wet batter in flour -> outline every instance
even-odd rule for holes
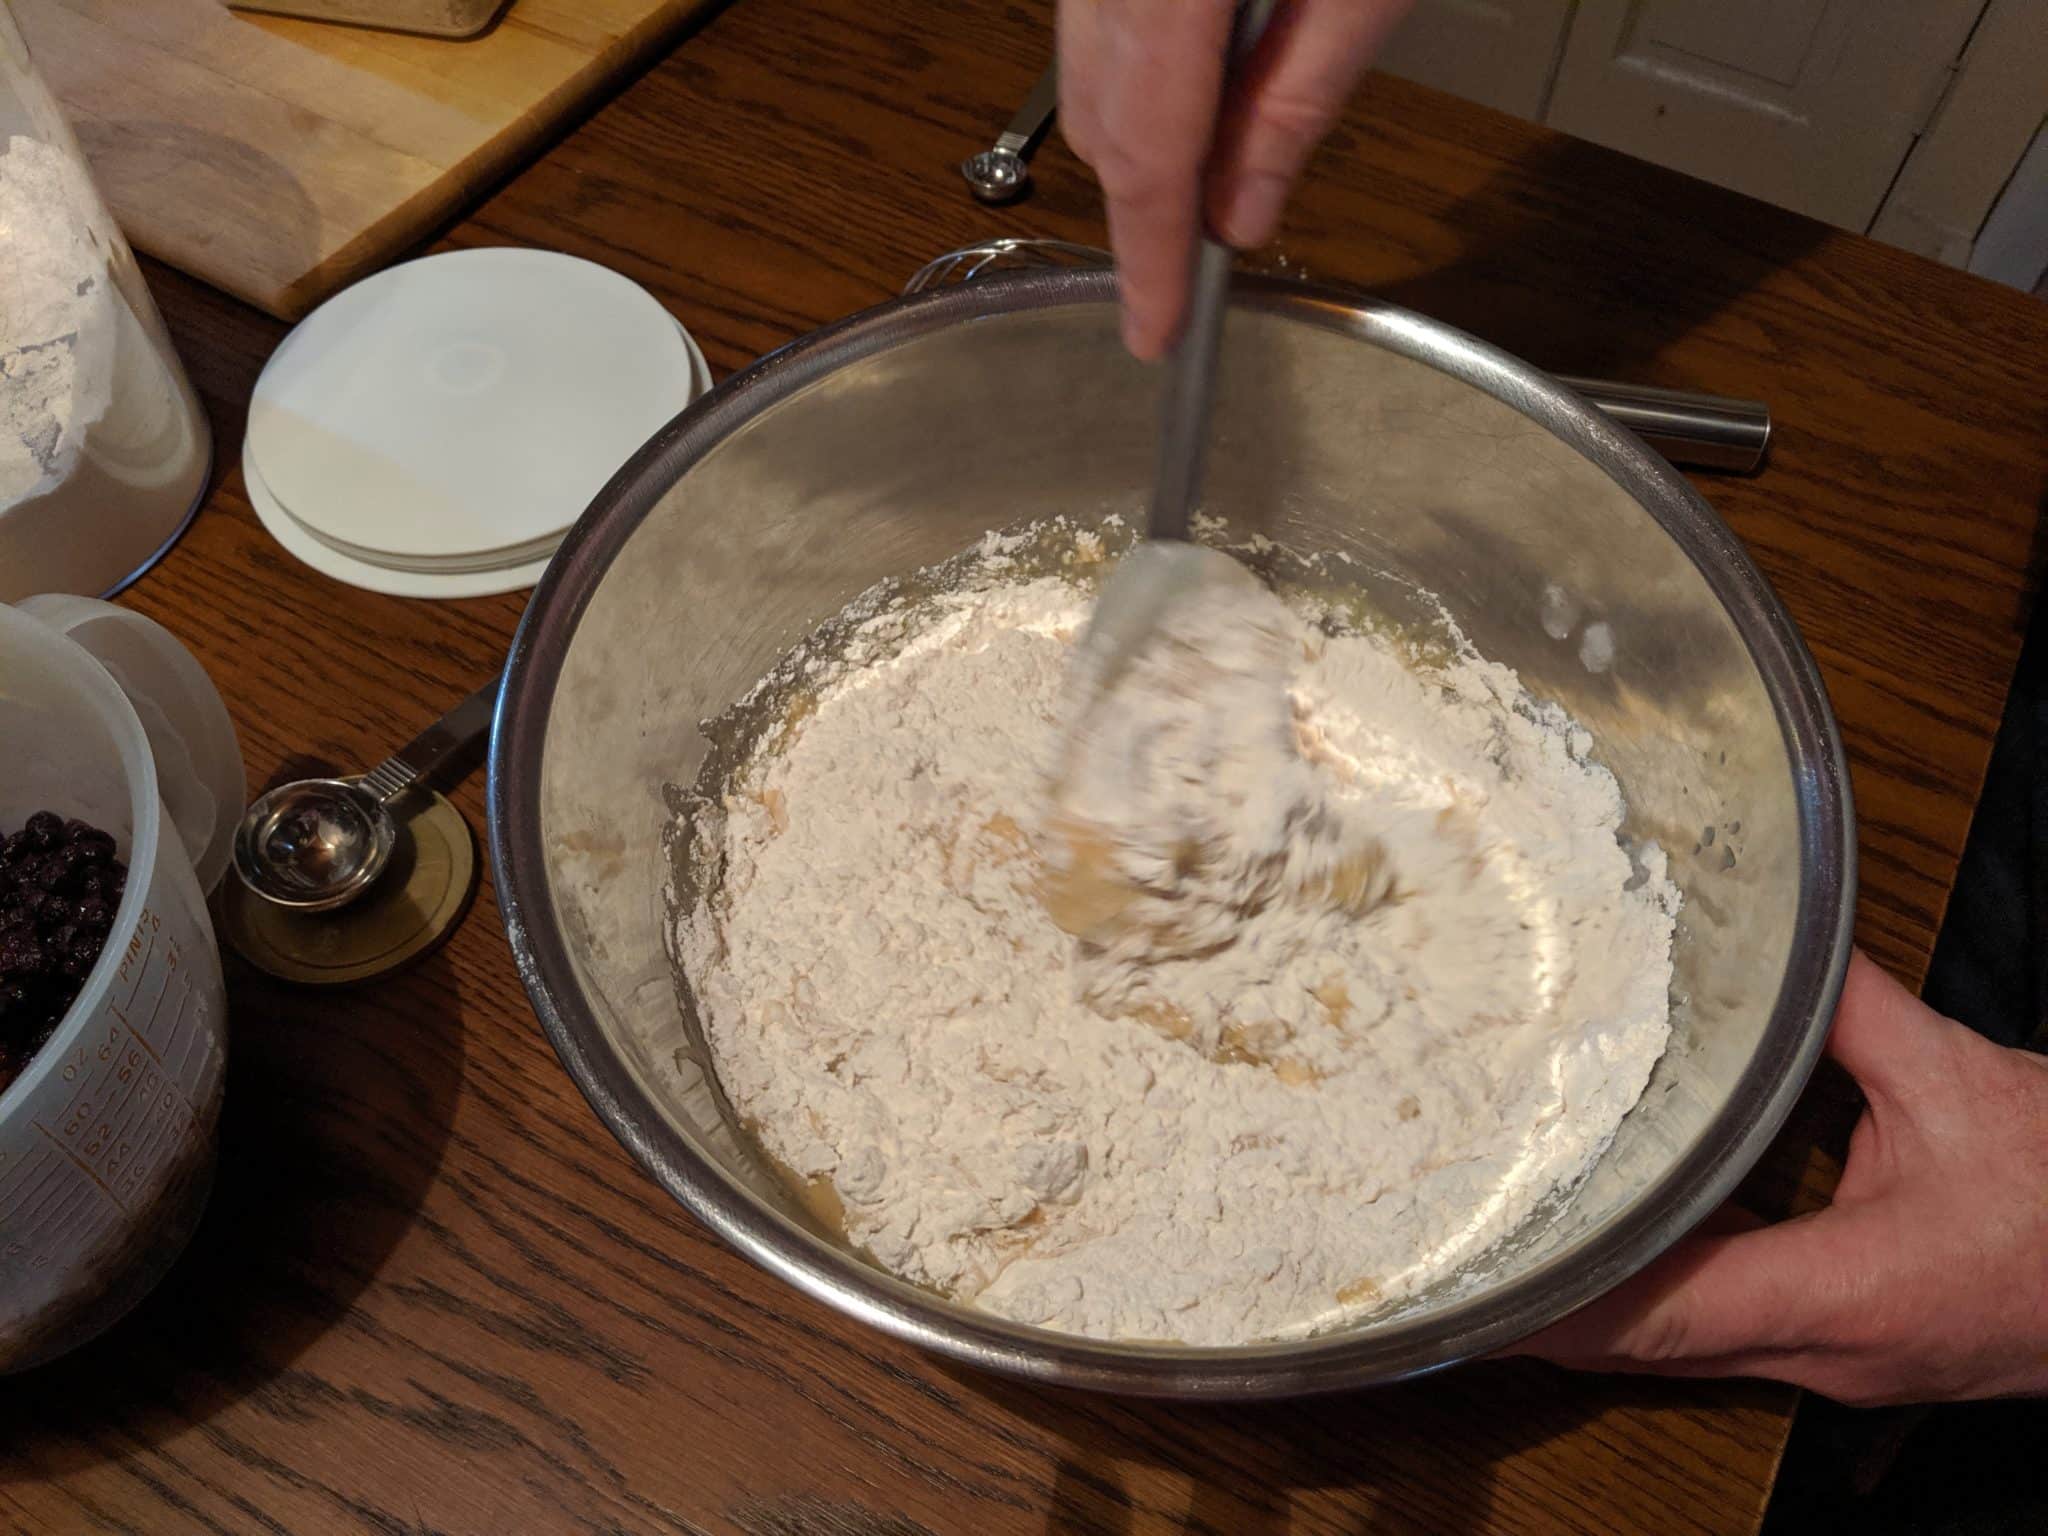
[[[1220,1345],[1301,1334],[1399,1300],[1475,1259],[1598,1157],[1665,1046],[1674,894],[1654,848],[1632,863],[1617,838],[1622,798],[1569,718],[1531,703],[1509,670],[1470,656],[1422,669],[1372,635],[1327,636],[1263,590],[1177,617],[1084,732],[1070,734],[1062,683],[1089,597],[1063,580],[990,585],[870,621],[818,684],[809,710],[755,759],[716,813],[694,818],[697,857],[722,866],[722,880],[679,920],[678,942],[725,1090],[776,1159],[835,1195],[847,1235],[891,1271],[1003,1316],[1093,1336]]]

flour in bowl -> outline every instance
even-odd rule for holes
[[[1580,728],[1526,695],[1511,671],[1468,654],[1425,667],[1370,633],[1327,633],[1260,590],[1174,621],[1149,663],[1129,670],[1095,727],[1068,740],[1062,682],[1090,598],[1064,579],[988,583],[869,619],[689,832],[705,884],[678,918],[678,948],[725,1093],[773,1156],[829,1199],[846,1236],[888,1270],[999,1315],[1089,1336],[1223,1345],[1301,1335],[1399,1301],[1474,1262],[1594,1163],[1666,1044],[1675,892],[1653,847],[1633,861],[1618,839],[1623,800]]]

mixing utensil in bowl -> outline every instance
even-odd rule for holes
[[[1148,641],[1176,603],[1204,603],[1214,589],[1245,580],[1246,571],[1226,555],[1191,542],[1191,521],[1200,499],[1234,250],[1204,231],[1191,255],[1186,316],[1166,362],[1155,475],[1142,541],[1120,560],[1104,585],[1079,646],[1073,671],[1081,686],[1076,708],[1084,718]],[[1226,83],[1258,45],[1274,8],[1274,0],[1251,0],[1238,5],[1226,55]]]
[[[1395,1379],[1496,1350],[1563,1316],[1648,1263],[1728,1196],[1784,1120],[1821,1050],[1849,953],[1855,862],[1848,776],[1821,680],[1791,621],[1734,536],[1686,481],[1627,432],[1543,373],[1429,318],[1352,295],[1240,277],[1226,322],[1232,366],[1219,383],[1204,509],[1305,558],[1321,594],[1425,637],[1452,618],[1472,645],[1577,718],[1626,795],[1626,838],[1664,847],[1685,900],[1675,944],[1672,1045],[1593,1173],[1471,1270],[1405,1304],[1325,1335],[1220,1350],[1104,1342],[1016,1324],[899,1281],[864,1260],[815,1219],[729,1111],[669,949],[668,885],[694,871],[672,832],[675,796],[698,779],[710,747],[697,727],[743,697],[789,648],[867,589],[958,554],[992,531],[1060,513],[1085,525],[1144,507],[1159,380],[1122,352],[1113,274],[1074,269],[1021,272],[894,302],[803,339],[728,381],[677,419],[616,476],[559,550],[515,638],[492,756],[490,799],[497,891],[523,979],[550,1040],[602,1119],[668,1190],[749,1257],[850,1315],[976,1366],[1075,1385],[1181,1397],[1273,1396]]]
[[[271,789],[248,807],[236,830],[233,863],[239,880],[256,896],[281,906],[309,912],[332,911],[353,902],[372,887],[388,864],[398,836],[390,806],[468,746],[473,746],[487,732],[499,693],[499,679],[494,677],[405,746],[360,778],[322,778],[294,781]]]

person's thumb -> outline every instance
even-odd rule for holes
[[[1287,196],[1313,149],[1341,114],[1352,87],[1408,7],[1410,0],[1301,0],[1278,9],[1243,82],[1227,104],[1209,177],[1208,223],[1220,238],[1237,249],[1253,249],[1272,238]]]
[[[1758,1371],[1816,1341],[1816,1331],[1854,1299],[1842,1293],[1856,1284],[1857,1267],[1843,1262],[1844,1225],[1835,1213],[1826,1212],[1740,1233],[1700,1232],[1685,1240],[1634,1278],[1512,1350],[1577,1368],[1639,1370],[1686,1374],[1693,1370]]]
[[[1927,1087],[1941,1087],[1950,1069],[1949,1052],[1961,1027],[1929,1007],[1858,949],[1853,952],[1828,1042],[1828,1053],[1856,1079],[1866,1098],[1909,1104]]]
[[[1729,1208],[1629,1281],[1512,1350],[1580,1368],[1648,1370],[1667,1373],[1764,1374],[1797,1378],[1795,1356],[1831,1341],[1829,1335],[1868,1304],[1860,1293],[1870,1282],[1869,1229],[1849,1205],[1839,1204],[1808,1216],[1741,1231],[1728,1230],[1729,1220],[1752,1220]],[[1924,1005],[1859,951],[1853,954],[1828,1042],[1829,1053],[1854,1076],[1873,1105],[1909,1105],[1946,1078],[1955,1025]]]

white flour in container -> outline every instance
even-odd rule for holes
[[[104,253],[96,245],[81,208],[82,177],[60,149],[18,134],[0,146],[0,232],[4,232],[5,272],[0,277],[0,507],[10,506],[62,479],[75,463],[85,424],[103,414],[111,398],[113,324]]]
[[[1062,679],[1088,597],[1051,578],[943,597],[925,609],[871,619],[713,813],[694,820],[695,856],[721,875],[679,922],[677,940],[726,1094],[772,1154],[824,1199],[850,1239],[895,1273],[1006,1317],[1098,1337],[1221,1345],[1303,1334],[1400,1300],[1478,1258],[1599,1156],[1665,1047],[1675,893],[1653,848],[1634,866],[1618,840],[1621,794],[1569,718],[1531,703],[1511,671],[1468,655],[1426,670],[1371,635],[1326,636],[1262,593],[1206,630],[1169,635],[1159,666],[1133,668],[1078,759],[1061,760]]]
[[[142,283],[84,173],[65,151],[28,134],[0,135],[0,602],[44,590],[99,592],[140,566],[180,525],[203,486],[209,454],[195,401],[184,381],[121,286],[124,279],[141,295]]]

